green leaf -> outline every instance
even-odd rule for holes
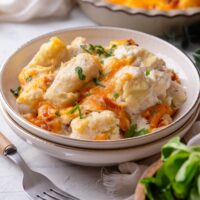
[[[145,178],[140,181],[145,187],[145,192],[148,200],[156,200],[154,197],[154,192],[153,194],[154,190],[152,188],[153,185],[156,185],[156,181],[154,177],[147,177]]]
[[[164,33],[164,39],[172,43],[178,42],[177,41],[178,37],[176,32],[175,31],[171,31],[167,33]]]
[[[173,194],[171,187],[165,187],[167,188],[163,189],[163,192],[165,200],[176,200],[176,199]]]
[[[61,116],[59,111],[57,110],[55,113],[56,116],[60,117]]]
[[[137,124],[132,124],[129,128],[129,129],[126,134],[125,134],[127,138],[139,136],[146,135],[148,133],[148,129],[142,128],[144,129],[137,130]]]
[[[18,97],[22,89],[20,85],[17,89],[10,89],[10,92],[16,97]]]
[[[200,196],[196,187],[195,187],[191,188],[191,190],[190,195],[188,200],[199,200],[200,198]]]
[[[67,114],[71,114],[75,113],[78,109],[77,105],[76,105],[70,110],[69,110]]]
[[[143,178],[140,182],[145,185],[150,184],[157,184],[156,179],[155,177],[145,177],[147,178]]]
[[[179,182],[184,182],[184,184],[189,184],[193,179],[198,171],[199,166],[200,158],[197,154],[196,156],[194,153],[190,155],[189,159],[184,162],[180,168],[176,176],[176,181]]]
[[[75,69],[76,74],[77,73],[80,80],[85,80],[86,78],[86,77],[83,73],[83,69],[81,67],[77,66]]]
[[[179,150],[176,150],[176,151],[172,153],[170,157],[169,156],[167,160],[165,160],[164,167],[165,173],[168,178],[171,182],[175,181],[175,178],[177,173],[184,162],[188,159],[190,154],[188,152]]]
[[[177,150],[181,150],[189,152],[190,150],[187,146],[180,142],[180,137],[175,137],[172,139],[166,144],[162,147],[161,151],[162,159],[165,160],[171,155],[171,153]]]
[[[189,196],[189,192],[190,188],[189,186],[183,183],[175,182],[174,183],[173,181],[172,186],[174,193],[174,195],[179,199],[184,199]]]
[[[198,194],[200,197],[200,173],[197,178],[197,184]]]
[[[106,87],[102,84],[101,83],[98,78],[93,78],[93,83],[94,81],[95,85],[105,88]]]
[[[200,67],[200,48],[198,49],[193,53],[193,57],[198,67]]]
[[[68,114],[72,114],[76,112],[77,110],[79,114],[79,118],[82,119],[84,118],[82,112],[80,108],[80,106],[77,102],[76,104],[68,113]]]
[[[180,138],[176,137],[171,140],[165,145],[163,147],[163,156],[165,159],[162,167],[157,172],[154,177],[149,177],[142,180],[141,183],[145,185],[145,187],[147,198],[146,200],[152,199],[153,200],[200,200],[200,146],[191,147],[187,147],[187,146],[180,142]],[[136,126],[133,127],[136,128]]]
[[[112,55],[111,53],[106,51],[101,45],[96,45],[90,44],[88,45],[81,45],[80,47],[88,53],[92,54],[96,54],[100,56],[102,55],[106,57],[108,57]]]
[[[32,76],[28,76],[26,79],[27,82],[30,82],[32,80]]]
[[[148,69],[145,71],[145,75],[148,76],[150,75],[151,71],[152,70]]]
[[[113,44],[109,50],[108,52],[110,56],[113,56],[114,51],[117,47],[117,45]]]
[[[156,175],[155,177],[156,179],[156,184],[159,186],[164,188],[168,186],[166,185],[169,185],[170,182],[168,178],[165,173],[164,166],[164,164],[159,170]]]
[[[113,95],[113,96],[116,100],[119,96],[119,94],[115,92]]]

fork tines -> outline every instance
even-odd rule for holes
[[[37,199],[40,200],[81,200],[73,196],[68,193],[62,191],[58,189],[54,190],[56,189],[49,189],[49,191],[45,192],[44,192],[41,194],[36,195]]]

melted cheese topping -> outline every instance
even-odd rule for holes
[[[165,62],[152,53],[143,48],[138,46],[134,40],[112,40],[107,48],[100,45],[89,44],[85,38],[79,37],[66,46],[60,39],[54,37],[48,42],[42,45],[39,50],[27,66],[22,69],[19,75],[19,82],[22,88],[16,101],[23,116],[33,124],[49,131],[60,134],[66,135],[72,138],[98,140],[107,140],[124,138],[131,125],[135,123],[140,130],[144,129],[151,133],[156,129],[167,125],[172,122],[172,118],[175,113],[182,105],[186,99],[186,95],[179,78],[174,71],[167,68]]]
[[[110,3],[122,5],[134,8],[154,9],[164,10],[179,9],[184,9],[191,8],[200,7],[200,1],[198,0],[105,0]]]

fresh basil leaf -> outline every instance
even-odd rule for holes
[[[154,177],[149,177],[142,180],[141,183],[143,183],[145,187],[147,199],[146,200],[152,199],[159,200],[200,200],[200,146],[188,147],[180,142],[180,138],[176,137],[170,141],[163,147],[165,160],[164,159],[163,165],[158,171]]]
[[[163,188],[167,187],[167,184],[168,186],[170,182],[168,178],[165,173],[164,166],[164,164],[159,170],[156,175],[155,177],[156,179],[156,184],[161,187]]]
[[[167,200],[176,200],[176,199],[173,194],[173,192],[171,188],[172,187],[166,187],[166,188],[161,191],[163,191],[164,199]]]
[[[145,178],[144,178],[140,181],[141,183],[146,185],[147,184],[155,184],[156,185],[157,184],[156,179],[155,177],[147,177]]]
[[[188,184],[193,180],[195,176],[198,171],[200,159],[200,156],[194,154],[190,154],[190,155],[189,159],[184,162],[180,168],[177,174],[176,175],[176,179],[175,177],[176,182],[184,182],[184,184]]]
[[[200,198],[200,173],[197,178],[197,184],[198,194]]]
[[[174,152],[173,152],[167,160],[165,160],[164,167],[165,173],[168,178],[171,182],[175,181],[175,178],[177,173],[184,162],[188,159],[190,154],[189,153],[189,152],[178,150]]]
[[[190,195],[188,200],[199,200],[200,198],[200,196],[198,192],[197,187],[194,186],[193,188],[192,186],[191,190]]]
[[[83,69],[81,67],[77,66],[75,69],[76,74],[77,73],[80,80],[85,80],[86,78],[86,77],[83,72]]]
[[[183,183],[177,182],[172,182],[172,188],[174,192],[174,194],[177,199],[187,199],[188,195],[189,197],[190,186]]]
[[[181,137],[176,137],[172,139],[169,142],[163,146],[161,150],[162,160],[166,160],[171,154],[173,152],[177,150],[181,150],[189,152],[190,150],[187,146],[181,143],[180,138]]]
[[[147,177],[145,178],[140,181],[145,187],[145,192],[148,200],[156,200],[154,197],[154,191],[152,187],[152,186],[156,185],[156,181],[154,177]]]
[[[192,152],[195,152],[199,154],[200,156],[200,146],[191,146],[189,147]]]

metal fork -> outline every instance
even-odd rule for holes
[[[46,177],[39,173],[32,171],[27,165],[22,158],[17,152],[17,150],[15,146],[1,133],[0,134],[0,152],[3,156],[4,155],[14,162],[14,163],[20,167],[23,172],[23,187],[30,199],[35,200],[79,200],[79,199],[73,196],[68,193],[63,191],[58,188]]]

